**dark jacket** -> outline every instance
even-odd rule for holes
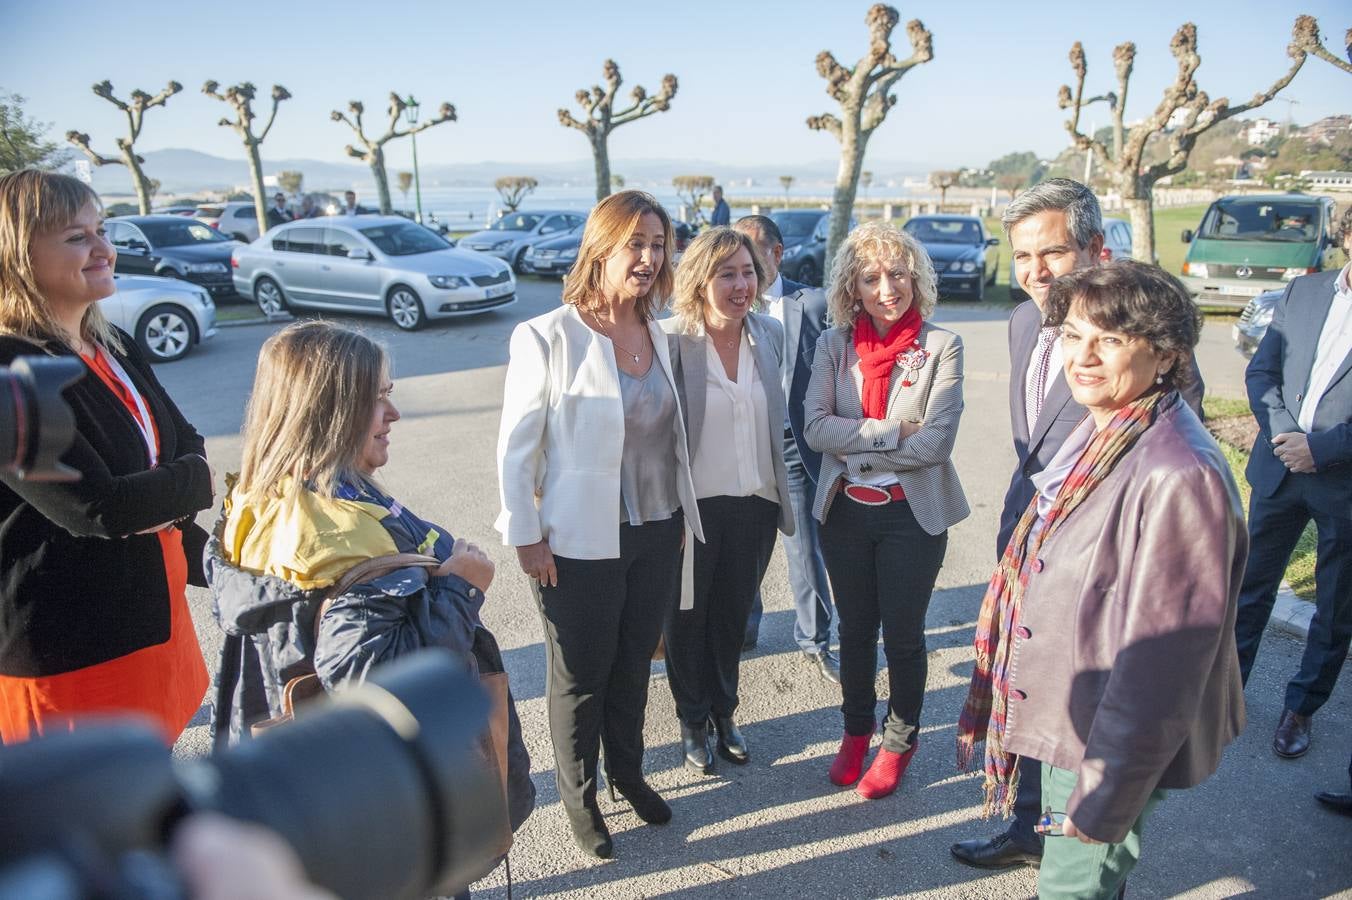
[[[1195,414],[1174,395],[1148,430],[1043,545],[1032,563],[1010,665],[1006,745],[1012,752],[1078,773],[1078,785],[1062,811],[1088,836],[1105,842],[1122,842],[1154,789],[1183,789],[1199,784],[1216,770],[1223,750],[1243,729],[1245,717],[1234,630],[1238,595],[1247,553],[1247,533],[1238,491],[1222,452]]]
[[[160,463],[151,469],[145,441],[131,414],[93,372],[63,391],[75,418],[76,436],[61,461],[82,474],[78,482],[33,482],[0,472],[0,676],[28,677],[55,675],[101,663],[168,640],[170,633],[170,602],[160,538],[136,532],[181,519],[190,583],[204,585],[199,554],[207,536],[189,518],[212,504],[211,481],[203,440],[168,397],[131,337],[121,334],[127,353],[115,356],[141,393],[159,429]],[[46,355],[47,351],[21,338],[0,335],[0,364],[7,366],[19,355]],[[74,357],[63,347],[52,350],[52,355]]]
[[[819,335],[826,329],[826,301],[824,291],[784,279],[783,291],[786,357],[786,377],[784,385],[792,434],[805,470],[814,485],[818,479],[822,456],[810,447],[806,440],[804,407]]]
[[[239,537],[230,537],[223,517],[206,547],[205,563],[217,620],[226,633],[217,680],[213,688],[213,738],[217,747],[243,739],[252,724],[281,712],[281,692],[289,679],[315,671],[328,692],[362,681],[373,667],[428,646],[444,647],[458,654],[475,673],[506,671],[495,638],[478,620],[484,595],[458,575],[435,576],[421,566],[402,569],[351,587],[333,600],[320,623],[316,640],[315,617],[324,599],[325,586],[316,586],[288,560],[292,580],[235,566],[226,557],[226,545],[242,546]],[[450,534],[404,510],[392,515],[364,502],[318,500],[326,512],[357,509],[361,525],[332,541],[336,552],[345,553],[353,547],[372,547],[371,556],[400,552],[423,552],[445,559],[454,542]],[[515,705],[509,695],[508,778],[509,814],[515,830],[534,808],[535,791]],[[315,569],[338,558],[319,548],[342,515],[335,515],[309,535],[262,536],[261,546],[280,549],[293,537],[306,548]],[[272,527],[256,507],[249,512],[257,530]],[[299,517],[282,520],[294,527]]]

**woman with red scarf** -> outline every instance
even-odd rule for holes
[[[969,509],[951,458],[962,408],[962,341],[957,335],[927,322],[937,300],[936,274],[927,253],[915,239],[886,223],[868,223],[851,233],[835,256],[828,293],[828,328],[819,339],[805,403],[806,442],[823,456],[813,514],[821,523],[821,545],[838,611],[844,738],[829,773],[833,784],[853,786],[868,800],[895,792],[916,748],[927,673],[924,619],[946,548],[948,528],[967,517]],[[889,692],[881,746],[867,773],[860,777],[876,725],[876,645],[880,626],[888,668]]]

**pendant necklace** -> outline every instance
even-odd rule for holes
[[[612,343],[616,347],[631,357],[635,365],[640,364],[640,360],[642,349],[638,354],[618,344],[611,336],[598,316],[593,312],[590,314],[603,335],[607,337]]]

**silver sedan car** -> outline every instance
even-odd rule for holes
[[[453,248],[446,240],[425,227],[398,216],[359,216],[301,220],[274,227],[257,240],[234,251],[231,259],[235,288],[241,295],[253,298],[264,313],[270,316],[301,307],[386,315],[401,328],[412,331],[422,327],[429,319],[463,316],[515,303],[516,281],[508,265],[498,259]]]
[[[507,213],[485,230],[461,238],[457,245],[462,248],[492,255],[509,262],[517,273],[525,273],[524,260],[528,249],[533,244],[552,239],[581,228],[586,223],[586,212],[555,210],[534,210]]]
[[[155,276],[115,274],[116,293],[100,302],[99,308],[108,320],[131,335],[153,362],[170,362],[182,358],[196,345],[216,335],[216,307],[205,288],[178,279]]]

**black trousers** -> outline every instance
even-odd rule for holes
[[[651,661],[668,610],[679,598],[680,544],[684,521],[679,512],[669,520],[634,526],[620,523],[620,557],[616,559],[581,560],[555,556],[559,585],[551,588],[532,581],[543,624],[548,665],[546,695],[560,799],[567,808],[576,809],[595,801],[598,751],[604,745],[608,775],[619,781],[636,781],[642,777],[643,731]]]
[[[1286,567],[1306,524],[1313,518],[1317,529],[1316,604],[1299,671],[1287,685],[1284,702],[1285,709],[1304,715],[1313,715],[1330,696],[1352,642],[1352,512],[1345,510],[1340,514],[1328,511],[1329,502],[1319,495],[1320,485],[1316,476],[1290,474],[1270,497],[1251,496],[1249,515],[1249,554],[1238,600],[1236,639],[1242,679],[1247,682]]]
[[[868,507],[840,494],[834,498],[821,529],[821,543],[839,619],[842,708],[845,732],[853,736],[871,734],[875,728],[877,656],[876,645],[881,626],[889,683],[888,713],[884,725],[883,747],[894,752],[908,751],[919,725],[927,676],[927,662],[924,623],[930,597],[947,547],[947,532],[930,536],[918,524],[906,500]]]
[[[664,628],[668,679],[680,720],[689,726],[701,725],[712,715],[731,716],[737,707],[740,654],[750,610],[773,551],[779,506],[763,498],[718,496],[697,501],[706,542],[694,544],[694,606],[682,611],[677,603],[670,608]]]

